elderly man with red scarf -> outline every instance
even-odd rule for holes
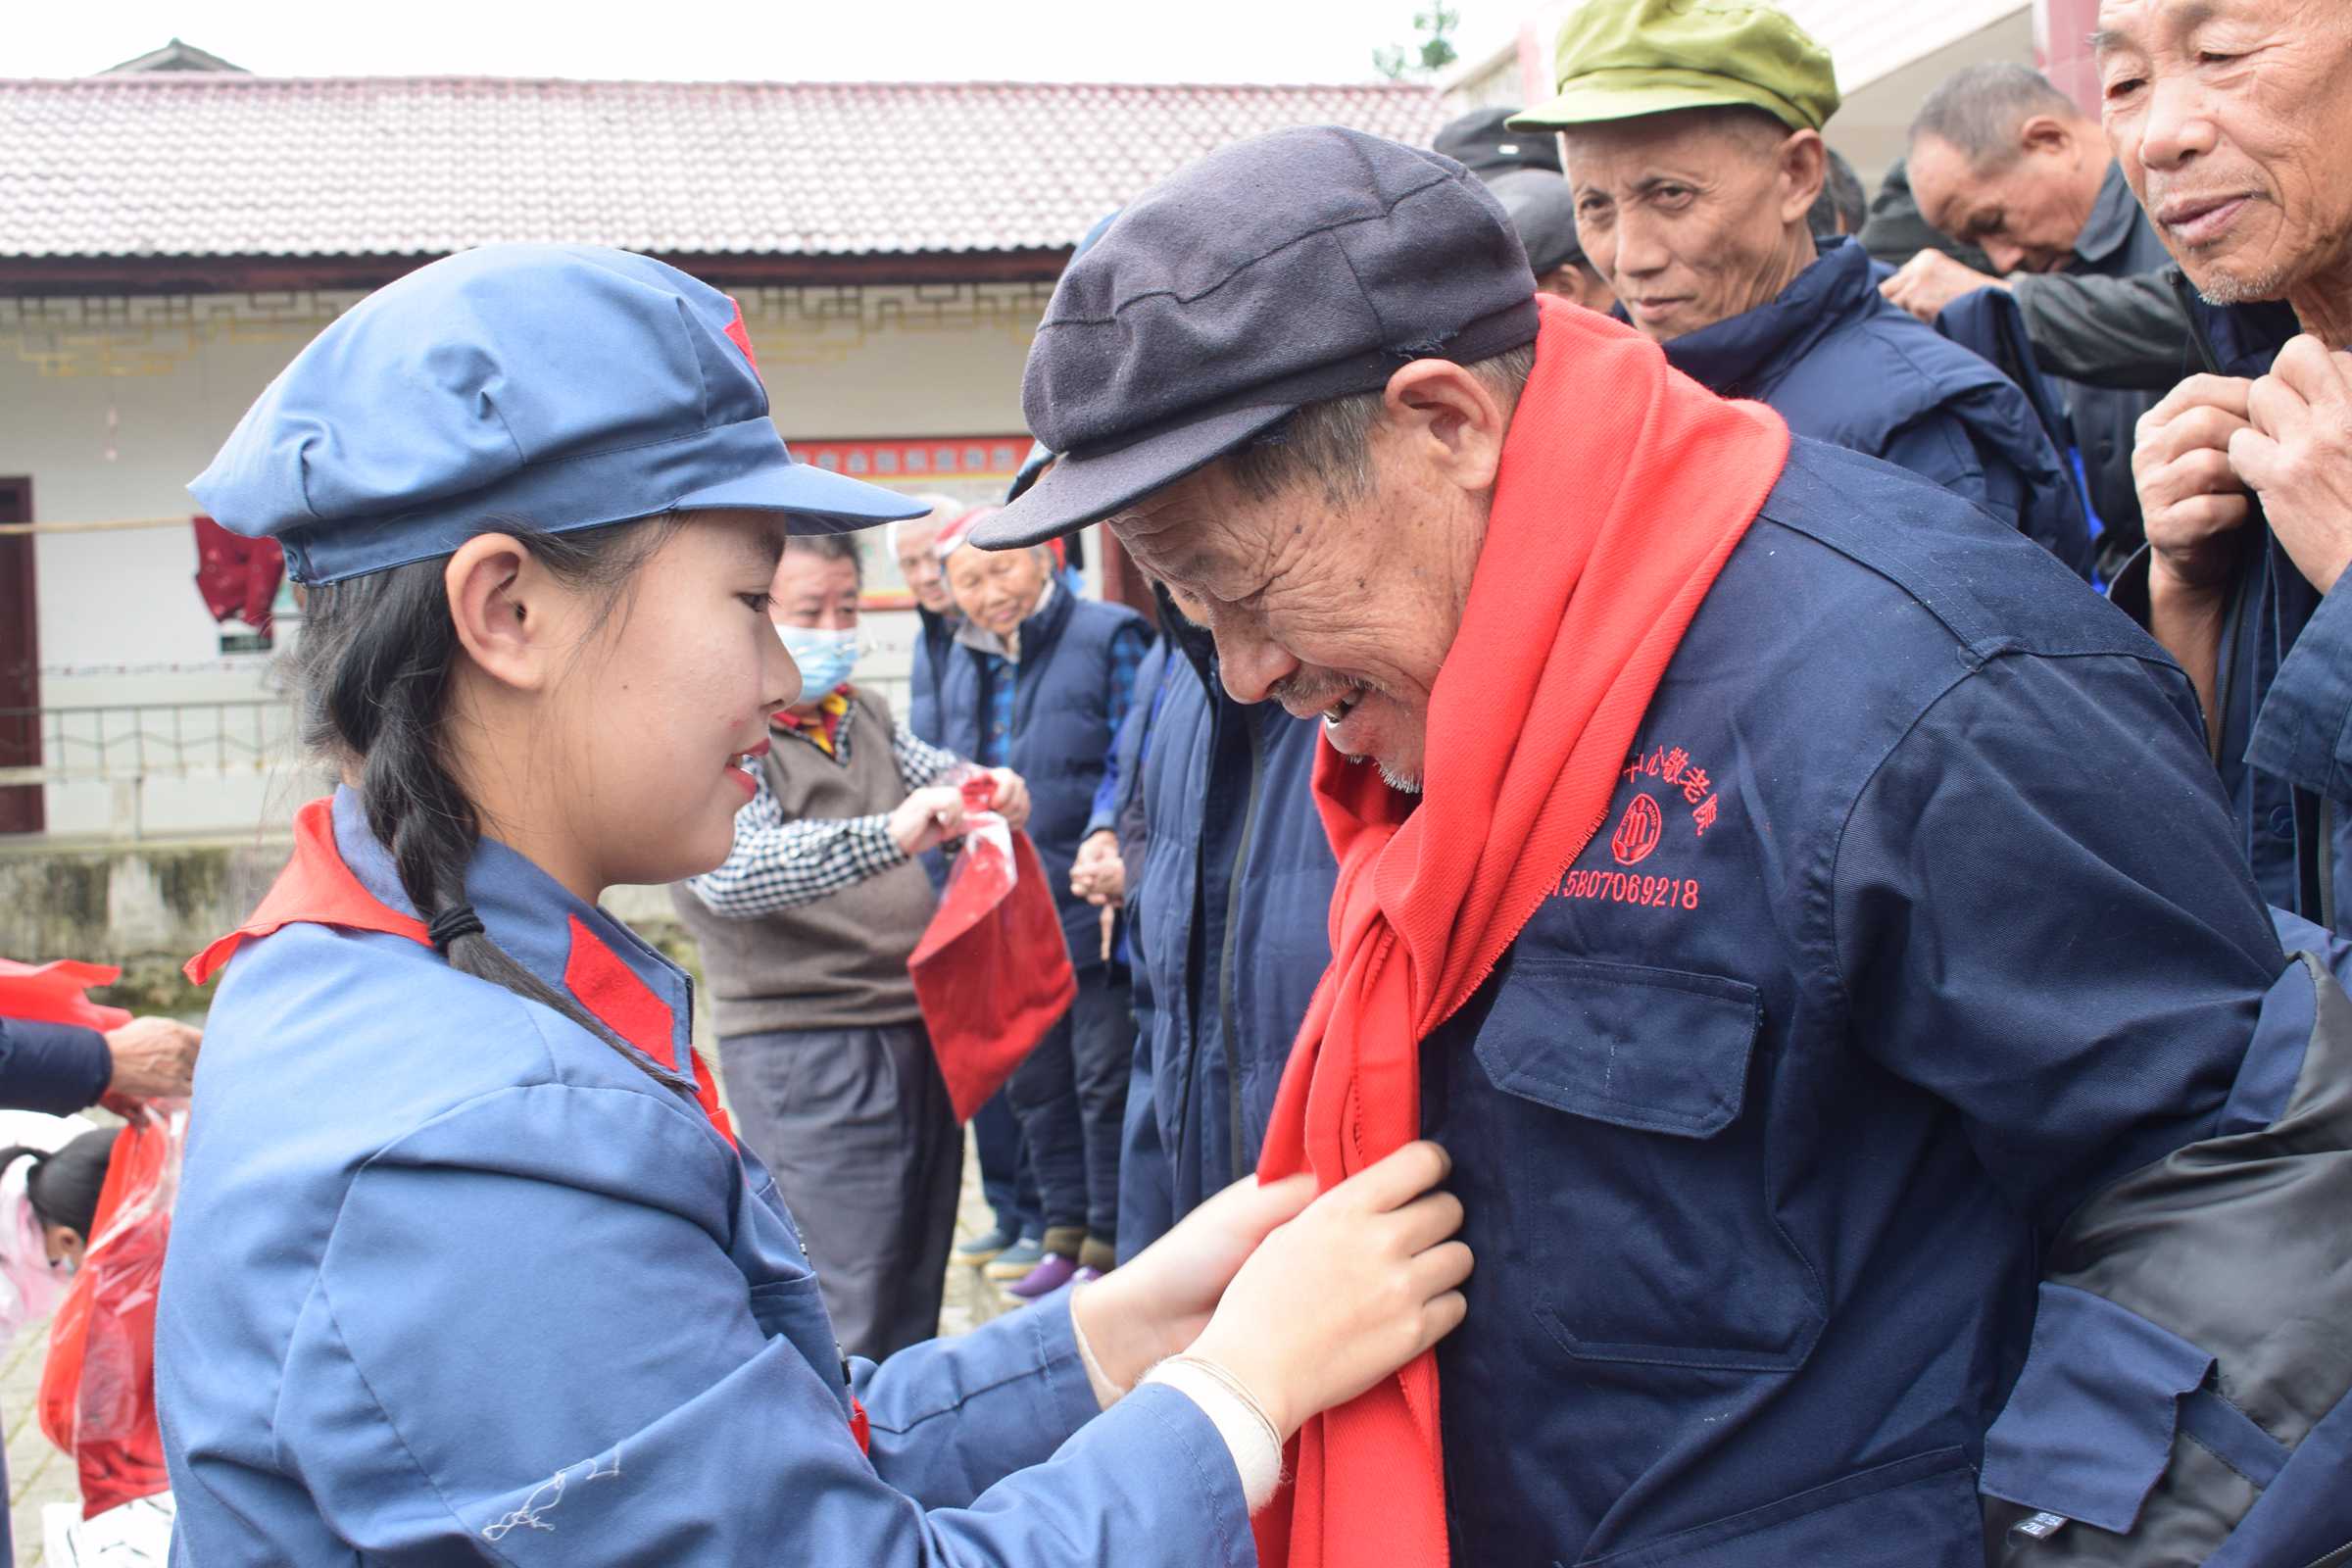
[[[1769,409],[1716,399],[1623,325],[1544,298],[1500,207],[1458,164],[1373,137],[1314,127],[1227,147],[1134,203],[1060,281],[1026,366],[1025,413],[1062,461],[977,536],[1007,549],[1101,520],[1214,637],[1224,685],[1325,725],[1313,791],[1340,864],[1328,969],[1291,1060],[1260,1170],[1337,1178],[1421,1133],[1447,1145],[1476,1260],[1461,1329],[1397,1378],[1297,1431],[1292,1488],[1256,1520],[1263,1560],[1323,1568],[1462,1562],[1965,1568],[2002,1562],[2306,1564],[2221,1544],[2302,1500],[2306,1525],[2342,1509],[2352,1274],[2339,1215],[2352,1195],[2352,1006],[2319,964],[2281,952],[2206,758],[2193,691],[2164,651],[2011,528],[1909,473],[1789,434]]]

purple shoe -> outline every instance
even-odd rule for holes
[[[1034,1301],[1058,1290],[1071,1282],[1078,1272],[1076,1258],[1057,1253],[1049,1253],[1039,1265],[1006,1289],[1007,1295],[1025,1301]]]
[[[1072,1277],[1073,1286],[1093,1283],[1102,1278],[1105,1271],[1100,1268],[1081,1264]]]

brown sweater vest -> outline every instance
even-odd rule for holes
[[[808,905],[746,920],[715,916],[683,883],[671,887],[673,905],[698,941],[719,1038],[777,1031],[882,1027],[918,1020],[920,1013],[906,964],[936,906],[930,880],[917,862],[907,860]],[[787,821],[846,818],[892,811],[908,793],[894,760],[892,714],[878,695],[861,690],[844,727],[850,760],[845,764],[798,737],[778,733],[764,766],[766,783]]]

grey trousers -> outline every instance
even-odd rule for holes
[[[807,1245],[837,1336],[848,1353],[878,1359],[936,1334],[960,1185],[962,1140],[924,1027],[916,1022],[874,1029],[790,1031],[736,1036],[719,1042],[720,1067],[737,1135],[769,1166]]]

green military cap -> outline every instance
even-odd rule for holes
[[[1564,23],[1555,55],[1559,95],[1509,120],[1511,129],[1546,130],[1702,107],[1747,106],[1763,110],[1793,129],[1820,129],[1841,102],[1829,53],[1783,12],[1769,5],[1739,0],[1590,0]]]

